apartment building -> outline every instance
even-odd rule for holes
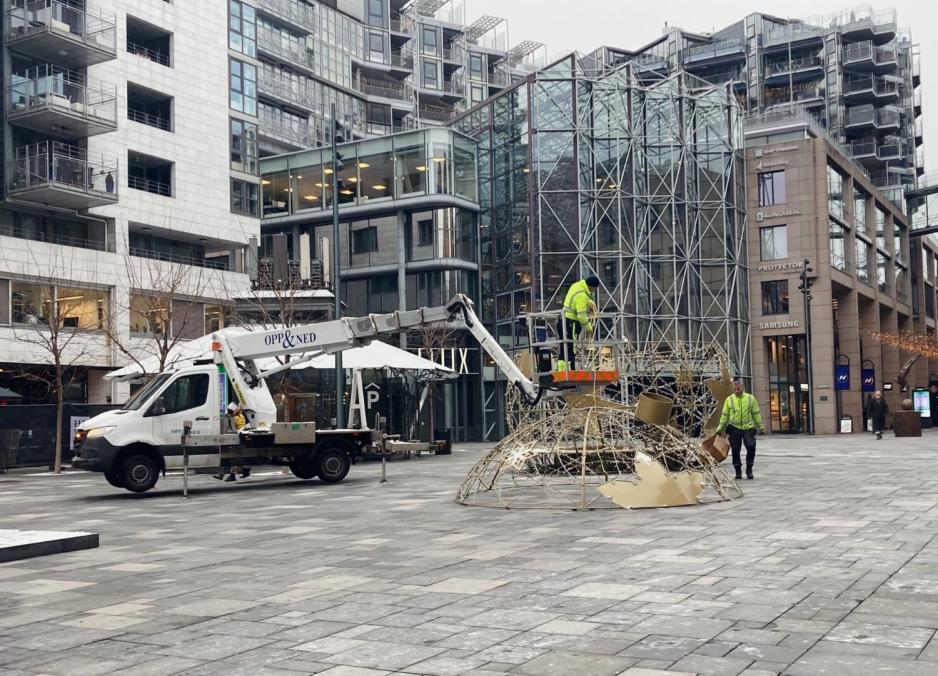
[[[224,87],[193,86],[192,73],[200,73],[200,82],[227,82],[237,69],[245,77],[255,66],[249,56],[229,47],[225,31],[205,31],[206,26],[223,26],[229,21],[227,2],[186,3],[144,0],[6,0],[3,9],[3,200],[0,215],[0,386],[24,394],[24,403],[41,403],[47,395],[21,376],[46,374],[56,359],[49,351],[48,336],[57,336],[61,363],[69,368],[69,400],[92,403],[121,402],[128,388],[101,380],[106,370],[179,339],[201,335],[223,323],[236,296],[250,286],[244,268],[246,244],[260,233],[256,146],[244,134],[232,136],[234,129],[256,128],[256,110],[246,102],[254,96],[246,85],[239,100]]]
[[[679,68],[715,84],[727,84],[747,114],[766,114],[805,109],[834,140],[844,146],[849,157],[867,170],[874,185],[899,205],[905,192],[923,175],[920,54],[908,31],[898,28],[896,11],[857,8],[828,16],[805,19],[784,19],[760,13],[751,14],[729,26],[707,35],[676,28],[667,29],[661,37],[636,51],[604,48],[594,54],[608,64],[634,60],[648,78],[663,77]]]

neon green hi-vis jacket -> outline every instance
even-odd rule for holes
[[[580,323],[582,331],[591,332],[593,327],[590,317],[590,309],[596,306],[585,280],[580,280],[572,285],[568,291],[565,298],[563,307],[564,317],[574,320]]]
[[[759,406],[754,396],[745,392],[741,395],[731,394],[724,403],[718,430],[720,432],[724,431],[729,425],[741,430],[757,429],[764,430]]]

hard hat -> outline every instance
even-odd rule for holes
[[[239,411],[240,407],[236,402],[232,402],[228,404],[227,410],[231,413],[236,413]]]

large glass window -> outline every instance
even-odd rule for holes
[[[427,192],[428,178],[428,162],[423,135],[406,135],[397,139],[395,147],[395,153],[397,157],[397,169],[399,174],[400,192],[401,196],[423,193]]]
[[[439,51],[438,34],[436,28],[431,26],[422,26],[421,35],[421,49],[424,54],[439,56]]]
[[[255,217],[259,217],[258,188],[257,184],[235,179],[231,179],[231,212]]]
[[[164,414],[176,413],[196,408],[206,403],[210,379],[208,374],[194,374],[178,378],[167,387],[160,396],[164,404]]]
[[[231,58],[230,63],[230,108],[252,116],[257,116],[256,85],[257,74],[255,66]]]
[[[144,336],[163,335],[168,332],[170,312],[169,306],[170,300],[163,296],[139,294],[132,293],[130,297],[130,332],[132,336]]]
[[[230,119],[231,143],[231,168],[240,171],[251,174],[256,174],[258,157],[257,142],[257,125],[237,119]]]
[[[378,246],[377,227],[373,226],[369,226],[363,228],[351,230],[352,255],[378,252]]]
[[[885,227],[886,229],[886,214],[884,210],[877,205],[875,208],[876,244],[878,249],[886,252]]]
[[[880,252],[877,252],[877,277],[878,287],[883,293],[888,293],[889,289],[889,284],[887,270],[889,262],[888,256]]]
[[[484,85],[472,84],[470,87],[470,91],[471,103],[474,104],[482,102],[485,98],[484,89]]]
[[[855,184],[854,187],[854,224],[856,233],[868,233],[867,203],[870,197],[866,193]]]
[[[869,283],[870,273],[870,263],[872,252],[872,246],[863,239],[856,238],[855,242],[856,252],[856,276],[858,280],[865,283]]]
[[[385,38],[385,34],[377,31],[369,31],[367,44],[368,48],[368,59],[373,62],[386,63],[386,51],[385,46],[386,42]]]
[[[828,165],[827,170],[828,206],[830,214],[840,219],[844,219],[844,176],[832,166]]]
[[[394,174],[394,163],[392,151],[392,143],[390,139],[377,139],[364,143],[360,146],[358,164],[360,184],[360,192],[363,199],[374,200],[392,197]]]
[[[87,331],[104,329],[108,308],[108,295],[106,291],[100,290],[56,287],[56,303],[57,321],[62,328],[70,328]]]
[[[758,183],[758,195],[760,207],[770,206],[784,203],[786,200],[785,171],[760,172],[757,177]]]
[[[229,48],[251,57],[256,57],[256,17],[254,8],[237,0],[229,0]]]
[[[439,89],[438,72],[438,64],[436,61],[423,59],[422,64],[422,86],[431,89]]]
[[[779,225],[760,228],[760,257],[762,261],[778,260],[788,258],[787,235],[787,225]]]
[[[762,315],[788,314],[789,310],[789,301],[788,280],[781,280],[779,281],[765,281],[761,283],[762,299]]]
[[[51,314],[53,292],[52,287],[15,281],[11,281],[11,297],[12,323],[17,324],[37,325],[41,324],[48,325]]]
[[[846,229],[831,218],[830,223],[830,240],[831,262],[832,267],[839,270],[846,271],[847,267],[845,248],[845,239]]]
[[[483,72],[483,59],[481,54],[470,54],[469,63],[470,79],[481,81],[485,80]]]
[[[384,0],[367,0],[368,25],[373,27],[384,28],[388,27],[385,9],[386,4]]]

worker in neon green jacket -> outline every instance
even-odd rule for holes
[[[736,479],[741,479],[741,445],[745,442],[746,449],[747,479],[753,479],[753,469],[756,447],[756,432],[765,433],[758,403],[753,395],[745,392],[743,382],[738,379],[734,384],[734,392],[724,402],[721,416],[717,431],[719,433],[726,431],[729,437]]]
[[[573,284],[568,291],[564,300],[563,313],[563,325],[565,339],[563,343],[563,358],[569,370],[575,370],[576,364],[577,343],[583,334],[591,334],[593,330],[592,315],[596,310],[597,306],[593,295],[600,284],[599,277],[592,275]]]

